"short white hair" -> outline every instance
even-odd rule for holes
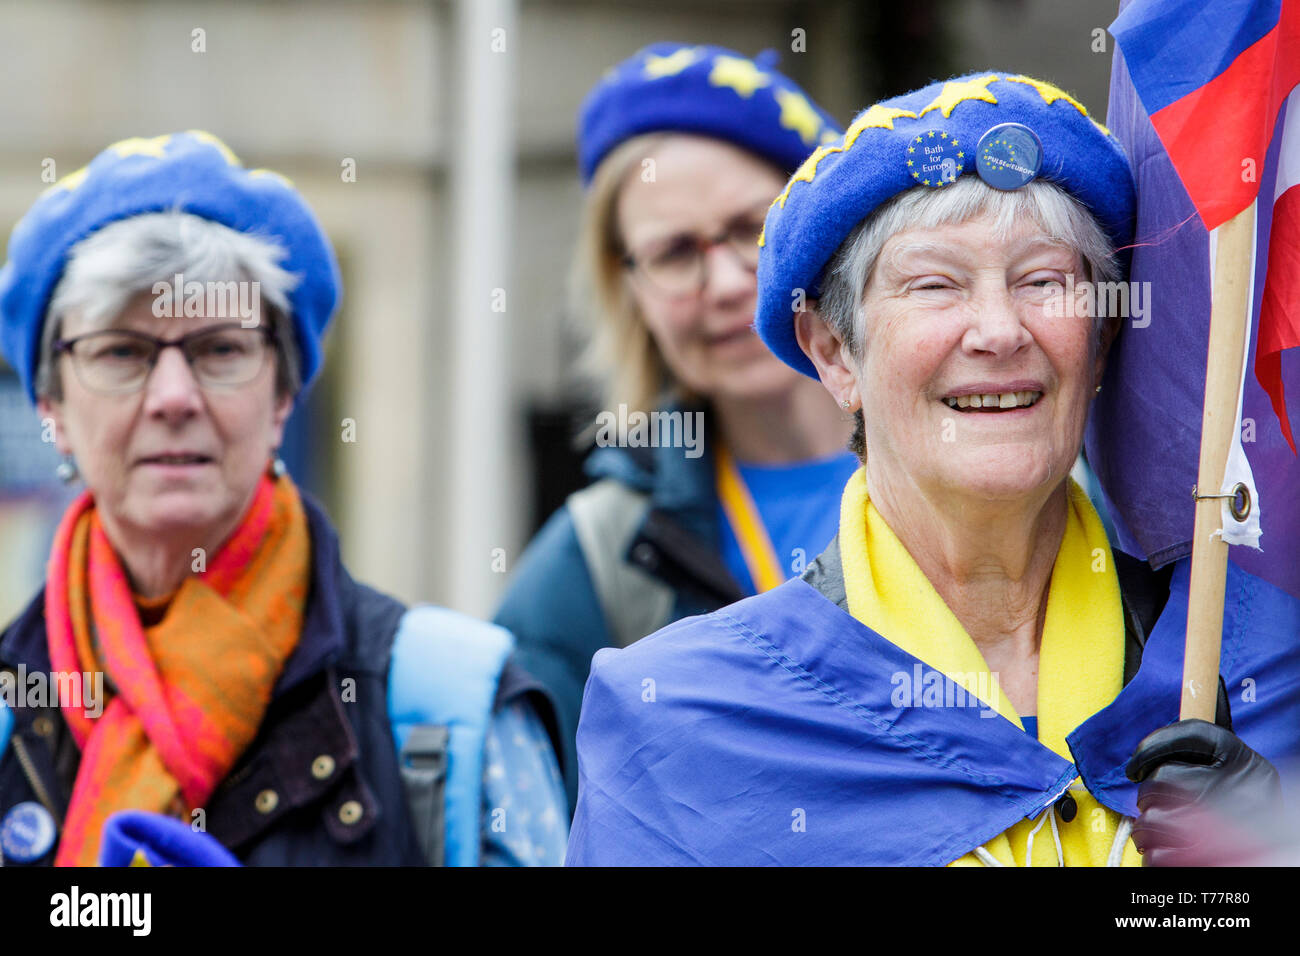
[[[34,384],[38,397],[60,398],[62,389],[52,351],[65,317],[75,311],[90,328],[107,326],[126,306],[131,298],[161,282],[171,283],[177,274],[199,283],[237,281],[257,282],[262,300],[271,313],[271,326],[277,350],[277,391],[281,394],[296,395],[300,384],[300,359],[289,320],[291,309],[288,296],[300,279],[279,266],[287,251],[277,243],[189,213],[173,210],[136,215],[107,225],[70,247],[62,276],[52,294],[44,323]]]
[[[1121,276],[1113,246],[1099,222],[1082,204],[1056,184],[1039,179],[1018,190],[1002,191],[989,186],[975,176],[963,176],[944,188],[915,186],[895,196],[861,221],[837,249],[825,269],[817,314],[833,328],[855,357],[860,358],[867,318],[862,312],[863,299],[877,260],[888,239],[902,230],[955,225],[985,216],[992,216],[994,234],[1002,238],[1011,234],[1017,224],[1027,219],[1036,223],[1050,237],[1073,249],[1083,260],[1089,282],[1115,282]],[[1099,343],[1102,321],[1094,322],[1091,341],[1094,356]]]

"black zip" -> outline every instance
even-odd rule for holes
[[[15,754],[26,778],[42,804],[55,822],[57,828],[61,831],[61,824],[60,817],[33,765],[24,743],[20,736],[14,735],[11,739]]]

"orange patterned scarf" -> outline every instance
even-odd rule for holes
[[[56,671],[72,675],[104,671],[110,699],[99,717],[91,718],[71,701],[62,701],[63,713],[82,754],[55,865],[94,865],[105,818],[123,808],[183,814],[203,805],[255,737],[282,667],[298,643],[310,572],[310,544],[305,514],[295,486],[287,479],[264,478],[243,521],[202,572],[185,579],[160,622],[143,625],[126,575],[106,536],[89,492],[68,509],[57,531],[49,564],[45,605],[51,662]]]

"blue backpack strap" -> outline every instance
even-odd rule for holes
[[[7,706],[1,698],[0,700],[0,758],[2,758],[6,750],[14,722],[14,717]]]
[[[403,773],[413,803],[418,799],[411,790],[411,779],[422,777],[427,800],[430,784],[441,784],[442,807],[424,807],[425,820],[436,820],[440,811],[443,821],[440,861],[451,866],[478,866],[480,854],[483,753],[501,672],[515,645],[511,633],[502,628],[441,607],[415,606],[402,616],[394,641],[388,679],[389,714],[396,748],[403,761]],[[426,768],[409,766],[412,752],[427,757],[430,744],[434,751],[445,745],[446,762],[434,761]],[[415,817],[422,812],[413,807]]]

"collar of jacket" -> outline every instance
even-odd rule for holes
[[[703,604],[691,606],[690,613],[716,609],[746,596],[720,557],[715,471],[712,444],[716,436],[706,404],[674,402],[663,407],[662,413],[701,414],[704,427],[700,455],[689,458],[682,447],[607,446],[595,448],[584,464],[585,472],[594,480],[609,478],[649,495],[649,507],[642,526],[629,545],[626,559],[679,590],[699,592]]]
[[[1154,571],[1147,562],[1112,549],[1119,584],[1125,624],[1125,645],[1123,687],[1128,689],[1139,673],[1148,639],[1169,599],[1173,564]],[[1113,704],[1095,715],[1070,734],[1068,740],[1089,790],[1111,808],[1135,816],[1135,788],[1124,776],[1123,764],[1105,745],[1117,736],[1118,727],[1128,722],[1129,711]],[[804,573],[803,580],[843,611],[849,614],[839,544],[837,535],[828,547]],[[1232,720],[1225,682],[1220,675],[1215,722],[1231,730]],[[1152,670],[1158,680],[1178,686],[1178,674],[1171,676]],[[1158,665],[1167,670],[1167,662],[1161,660]],[[1181,674],[1181,658],[1176,669]]]
[[[1146,641],[1168,599],[1172,565],[1154,572],[1148,564],[1119,551],[1112,551],[1118,576],[1125,624],[1125,646],[1123,683],[1126,687],[1138,671]],[[837,535],[826,549],[803,574],[803,579],[843,611],[849,613],[839,544]],[[1226,697],[1220,704],[1226,706]]]
[[[682,447],[608,446],[595,448],[583,467],[592,479],[613,478],[628,486],[649,494],[652,508],[671,516],[686,529],[706,540],[716,532],[714,466],[711,451],[715,433],[705,405],[673,402],[658,411],[668,414],[702,414],[704,425],[703,440],[698,457],[688,457]]]

